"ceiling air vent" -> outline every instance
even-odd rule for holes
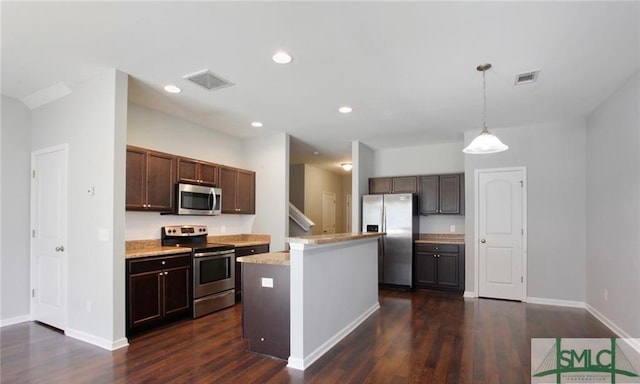
[[[537,71],[533,71],[517,74],[515,80],[515,85],[519,85],[529,83],[535,82],[537,79],[539,72],[539,70],[535,70]]]
[[[211,72],[207,69],[205,69],[182,77],[210,91],[234,85],[234,84]]]

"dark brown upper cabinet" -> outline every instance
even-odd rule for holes
[[[208,185],[216,187],[218,186],[218,165],[215,164],[187,158],[177,157],[177,169],[178,181],[187,183]]]
[[[255,172],[220,165],[219,184],[222,191],[222,205],[221,209],[222,213],[241,214],[255,214]]]
[[[172,212],[174,207],[175,156],[168,154],[131,146],[127,146],[126,159],[127,168],[126,175],[126,210],[136,210],[166,212]]]
[[[464,174],[449,174],[447,175],[438,175],[420,176],[420,199],[420,214],[424,215],[435,214],[464,214]]]
[[[369,180],[369,193],[372,194],[407,193],[418,194],[417,176],[405,176],[403,177],[393,177],[371,178]]]

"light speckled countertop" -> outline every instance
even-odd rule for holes
[[[161,245],[161,239],[151,239],[149,240],[138,240],[126,241],[125,246],[125,259],[148,257],[153,256],[160,256],[192,252],[190,247],[166,247]],[[214,243],[230,244],[236,247],[263,245],[269,245],[270,241],[270,235],[248,234],[241,234],[237,235],[211,235],[207,237],[207,242]]]
[[[290,265],[290,260],[288,252],[273,252],[275,253],[270,253],[239,257],[235,260],[244,263],[264,264],[275,265]]]
[[[430,234],[420,234],[419,239],[415,240],[415,244],[452,244],[465,245],[465,234]]]
[[[350,233],[344,233],[321,235],[313,235],[307,236],[286,238],[285,241],[290,243],[309,244],[316,245],[334,243],[349,241],[354,240],[367,238],[378,237],[385,235],[385,233],[377,233],[358,233],[354,234]]]

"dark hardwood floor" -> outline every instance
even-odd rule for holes
[[[381,309],[304,372],[286,368],[286,362],[246,351],[247,342],[241,338],[241,309],[240,305],[194,320],[184,320],[131,338],[129,347],[112,352],[66,337],[61,333],[37,323],[26,323],[5,327],[0,330],[1,354],[0,378],[2,383],[456,383],[503,383],[514,384],[530,382],[530,339],[536,337],[612,337],[616,336],[585,310],[484,299],[465,299],[456,295],[424,291],[408,292],[380,290]]]

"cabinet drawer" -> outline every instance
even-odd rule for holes
[[[236,247],[235,250],[236,257],[245,256],[256,254],[267,253],[269,252],[269,246],[270,245],[267,244],[263,245],[252,246],[240,247]]]
[[[454,253],[459,253],[459,245],[455,244],[416,244],[416,252],[433,252]]]
[[[134,274],[155,271],[159,271],[165,269],[175,268],[179,267],[190,266],[191,262],[191,258],[190,254],[180,254],[180,255],[169,257],[158,257],[148,258],[141,260],[130,260],[128,266],[128,274]]]

